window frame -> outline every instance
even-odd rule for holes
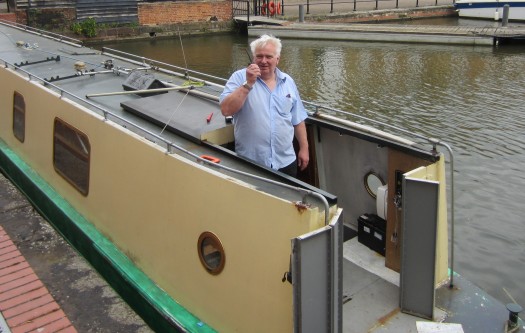
[[[12,128],[14,137],[24,144],[25,141],[25,128],[26,110],[25,97],[20,93],[14,90],[13,97],[13,119]]]
[[[85,196],[89,194],[90,172],[91,146],[88,136],[84,133],[60,118],[56,117],[54,120],[53,133],[53,164],[55,171],[65,179],[69,183]],[[86,174],[81,175],[81,179],[84,180],[85,185],[77,181],[78,177],[72,177],[72,171],[58,162],[57,155],[57,147],[59,146],[66,151],[70,155],[68,156],[78,160],[86,165]],[[83,148],[88,150],[84,152],[73,143],[69,141],[65,134],[70,134],[72,133],[78,137]],[[61,128],[71,132],[67,133],[57,133],[57,125],[61,126]],[[80,168],[74,168],[75,172],[79,172]]]

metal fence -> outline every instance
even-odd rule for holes
[[[294,9],[302,5],[307,14],[323,14],[334,13],[335,11],[342,12],[348,12],[362,10],[396,9],[403,8],[415,8],[423,6],[429,6],[452,5],[456,0],[349,0],[345,1],[333,0],[327,1],[307,0],[303,1],[299,0],[276,0],[275,2],[272,0],[233,0],[233,16],[243,16],[250,15],[271,17],[276,16],[294,15]]]

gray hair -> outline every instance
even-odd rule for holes
[[[256,50],[260,48],[264,47],[269,44],[275,45],[276,55],[279,56],[282,48],[281,40],[271,35],[266,34],[261,36],[257,39],[251,42],[250,45],[251,51],[254,56],[256,51]]]

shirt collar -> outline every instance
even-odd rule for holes
[[[275,71],[277,79],[279,79],[279,80],[284,82],[286,79],[286,77],[282,71],[281,71],[276,67]]]

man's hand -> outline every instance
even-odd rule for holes
[[[294,127],[295,136],[298,141],[299,145],[299,150],[297,158],[298,166],[301,171],[307,168],[309,161],[309,148],[307,138],[306,127],[304,121]]]
[[[254,85],[257,79],[257,77],[261,76],[261,72],[259,66],[256,64],[251,64],[247,67],[246,74],[246,81],[252,86]]]
[[[305,170],[307,167],[309,163],[309,154],[308,149],[300,149],[298,153],[298,166],[301,171]]]

